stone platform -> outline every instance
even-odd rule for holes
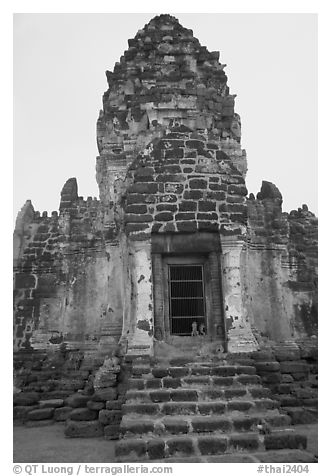
[[[301,432],[297,432],[288,413],[282,409],[280,402],[274,398],[271,389],[264,385],[261,377],[257,375],[254,361],[239,359],[242,363],[233,361],[233,356],[228,360],[215,360],[205,357],[187,358],[178,356],[168,360],[152,361],[146,357],[132,359],[132,375],[128,382],[126,401],[122,408],[123,416],[120,426],[120,440],[115,447],[115,454],[118,461],[134,462],[142,460],[196,462],[255,462],[259,461],[272,462],[314,462],[316,457],[306,451],[307,439]]]

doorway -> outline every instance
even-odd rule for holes
[[[201,333],[205,332],[207,340],[224,340],[225,336],[224,316],[222,300],[222,294],[220,262],[221,251],[220,246],[220,238],[218,234],[201,232],[192,234],[152,234],[152,262],[153,284],[154,318],[154,335],[156,340],[170,343],[174,340],[184,343],[192,334],[192,325],[195,321],[198,334],[200,325],[204,326]]]
[[[204,275],[204,269],[203,264],[168,264],[169,309],[170,331],[171,335],[179,335],[184,336],[191,335],[193,328],[198,333],[206,333],[206,311]]]

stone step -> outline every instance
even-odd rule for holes
[[[278,409],[278,402],[270,399],[242,400],[244,399],[233,399],[229,401],[220,400],[208,401],[181,399],[182,395],[175,391],[169,395],[169,400],[163,400],[156,402],[152,400],[145,402],[140,401],[136,402],[125,403],[122,407],[123,414],[155,415],[164,414],[175,414],[179,415],[188,414],[199,414],[203,415],[212,414],[222,414],[235,411],[245,413],[253,413],[268,410]]]
[[[293,425],[300,424],[309,424],[318,422],[318,412],[316,408],[298,407],[282,407],[281,411],[290,416]]]
[[[145,378],[130,378],[128,382],[129,388],[140,390],[144,389],[175,388],[181,387],[186,388],[194,387],[194,388],[206,386],[209,387],[229,387],[234,385],[241,386],[257,385],[261,383],[261,379],[259,376],[250,374],[239,374],[241,375],[227,376],[198,376],[176,377],[165,376],[159,378],[155,377]]]
[[[120,425],[121,437],[126,438],[148,434],[161,436],[167,434],[188,434],[211,433],[215,432],[220,433],[228,433],[232,431],[239,432],[254,432],[259,434],[259,429],[262,424],[268,425],[268,431],[272,429],[284,427],[289,425],[291,421],[290,416],[271,411],[249,415],[245,414],[240,415],[236,412],[229,413],[221,416],[216,414],[210,415],[203,414],[197,415],[163,415],[155,419],[146,417],[129,415],[124,416]]]
[[[216,434],[206,435],[194,434],[182,436],[173,436],[157,437],[133,438],[123,439],[116,443],[115,448],[115,456],[118,462],[133,462],[139,460],[161,460],[170,458],[188,456],[192,462],[191,456],[199,457],[210,455],[220,455],[230,453],[238,452],[242,453],[270,451],[288,449],[294,449],[305,450],[307,445],[307,438],[293,430],[282,430],[265,435],[261,435],[254,433],[245,433],[231,432],[224,434]]]
[[[203,365],[193,365],[188,364],[185,366],[172,366],[168,367],[162,366],[156,366],[152,368],[152,375],[157,378],[160,378],[169,376],[175,378],[187,377],[202,376],[221,376],[223,377],[239,375],[243,374],[248,375],[256,374],[256,370],[254,366],[250,366],[218,365],[207,364]]]
[[[192,392],[196,392],[199,401],[212,401],[220,399],[223,400],[229,400],[233,398],[254,399],[261,399],[272,398],[271,390],[260,386],[236,386],[233,385],[223,388],[205,387],[196,389],[179,387],[176,389],[169,388],[145,389],[141,389],[128,390],[126,394],[127,403],[136,402],[152,402],[156,403],[160,402],[169,401],[172,399],[172,394],[176,396],[176,392],[182,392],[186,390],[193,396]],[[279,401],[273,400],[277,402],[277,406],[279,406]]]

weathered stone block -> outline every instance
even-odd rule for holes
[[[139,205],[131,204],[133,205],[129,205],[125,208],[125,212],[127,213],[136,214],[142,214],[147,213],[147,206],[145,205]]]
[[[197,207],[197,203],[194,201],[188,201],[184,200],[179,203],[179,211],[183,212],[186,211],[196,211]]]
[[[173,366],[183,366],[191,362],[191,359],[188,357],[182,356],[178,356],[180,357],[175,357],[171,359],[170,360],[170,365]]]
[[[104,407],[105,409],[105,402],[103,401],[88,401],[87,404],[87,408],[91,409],[92,410],[96,410],[98,411],[103,409]]]
[[[239,375],[237,378],[238,382],[239,382],[243,384],[252,384],[252,385],[261,383],[261,379],[259,376],[255,375]]]
[[[155,215],[155,220],[160,221],[172,221],[174,217],[173,213],[169,212],[160,212]]]
[[[153,221],[153,216],[149,214],[138,215],[134,214],[125,214],[124,221],[125,219],[125,223],[140,223],[149,222]],[[157,215],[162,215],[161,213]]]
[[[179,414],[186,415],[190,415],[196,413],[196,404],[194,403],[185,402],[177,403],[173,402],[163,403],[162,411],[167,415],[181,415]]]
[[[202,199],[203,195],[203,192],[198,190],[193,190],[187,191],[187,189],[184,193],[183,198],[186,200],[197,200]]]
[[[264,441],[265,449],[268,450],[291,449],[306,449],[307,445],[307,437],[303,435],[292,432],[286,433],[273,433],[264,437]]]
[[[286,395],[280,394],[282,395],[277,395],[275,396],[280,403],[281,406],[291,407],[295,407],[301,405],[302,401],[302,400],[290,395]]]
[[[185,144],[186,147],[190,149],[196,149],[199,151],[203,149],[204,149],[205,143],[205,142],[198,140],[187,140]]]
[[[231,386],[233,383],[233,377],[213,377],[212,382],[213,380],[214,385],[221,386]]]
[[[130,401],[134,400],[139,401],[146,401],[148,402],[150,400],[149,395],[150,394],[146,391],[140,391],[132,390],[128,390],[126,394],[127,403],[130,399]]]
[[[208,184],[207,185],[207,181],[203,179],[191,179],[189,182],[189,186],[192,190],[197,189],[206,189]]]
[[[200,200],[198,203],[198,210],[204,212],[215,211],[216,209],[216,204],[214,201],[204,200]]]
[[[280,362],[280,368],[282,373],[287,373],[291,374],[300,373],[307,374],[309,371],[309,366],[305,362],[299,361],[284,361]]]
[[[197,213],[197,219],[199,220],[203,220],[214,221],[218,220],[218,214],[216,213]]]
[[[103,435],[103,428],[101,424],[97,420],[93,421],[74,421],[68,420],[66,423],[65,432],[65,436],[73,438],[77,437],[80,438],[85,438],[98,437]]]
[[[159,378],[165,377],[169,374],[168,369],[169,368],[163,367],[156,367],[152,369],[152,373],[154,377]]]
[[[41,408],[43,409],[38,409],[30,411],[27,415],[27,419],[30,420],[41,420],[52,419],[53,417],[54,412],[54,408]]]
[[[266,410],[278,408],[280,406],[279,401],[266,398],[261,399],[255,400],[254,399],[255,407],[258,410]]]
[[[120,400],[116,400],[114,401],[106,401],[106,409],[111,410],[120,410],[122,407],[123,403],[124,402]]]
[[[65,407],[55,408],[54,413],[54,417],[53,417],[55,421],[65,421],[69,418],[70,414],[72,411],[72,407],[67,406],[63,406]]]
[[[70,414],[70,419],[74,421],[89,421],[97,419],[98,415],[98,413],[96,410],[92,410],[88,408],[75,408]]]
[[[304,408],[300,407],[294,407],[292,408],[283,408],[284,411],[288,414],[291,419],[293,425],[302,424],[309,424],[317,422],[317,414],[314,413]]]
[[[129,379],[128,384],[129,388],[131,389],[135,389],[140,390],[144,389],[145,384],[143,379]]]
[[[184,149],[180,148],[175,148],[173,149],[169,149],[165,150],[165,158],[167,159],[172,158],[176,158],[180,159],[184,157]],[[179,167],[179,172],[181,172],[181,170]],[[177,173],[177,170],[176,171]]]
[[[181,386],[181,382],[180,378],[166,377],[162,379],[164,389],[165,388],[177,388]]]
[[[206,375],[210,375],[211,370],[210,369],[209,367],[195,367],[195,366],[191,368],[191,374],[194,375],[201,375],[205,376]]]
[[[224,192],[207,192],[207,198],[210,200],[214,200],[219,202],[226,199],[226,196]]]
[[[272,361],[270,362],[256,362],[255,366],[258,373],[259,372],[276,372],[280,370],[280,366],[279,362]]]
[[[270,362],[274,360],[275,360],[274,355],[273,353],[265,350],[257,350],[256,352],[252,352],[251,356],[252,358],[253,359],[260,362]]]
[[[115,456],[118,458],[131,456],[132,458],[141,457],[146,454],[147,446],[145,441],[133,439],[128,439],[126,440],[122,440],[117,443],[115,447]]]
[[[194,220],[195,218],[195,213],[189,212],[185,213],[185,212],[181,213],[177,213],[175,216],[175,220],[177,221],[190,220]]]
[[[216,436],[210,436],[202,437],[200,436],[198,440],[198,446],[200,451],[202,455],[213,455],[220,454],[225,452],[227,448],[227,440],[224,438]]]
[[[134,193],[129,193],[127,197],[127,204],[140,204],[151,203],[155,203],[156,199],[156,196],[152,194]],[[142,184],[145,185],[147,184]]]
[[[121,433],[125,435],[129,435],[130,433],[139,435],[151,432],[151,434],[154,430],[154,422],[152,421],[135,421],[131,420],[133,421],[128,421],[122,422],[120,427],[121,431]]]
[[[253,398],[266,398],[270,397],[272,392],[271,391],[270,389],[261,387],[260,389],[259,387],[253,388],[255,387],[251,388],[250,387],[249,391]]]
[[[95,394],[91,397],[87,399],[89,400],[90,399],[94,401],[104,401],[102,402],[114,400],[117,398],[118,394],[118,389],[116,388],[101,388],[97,390],[96,390]]]
[[[166,419],[164,419],[163,422],[165,429],[166,432],[176,434],[185,433],[183,434],[188,433],[189,429],[188,422],[184,420]]]
[[[219,415],[224,413],[226,409],[226,407],[225,403],[221,402],[202,402],[198,403],[198,409],[201,415],[207,415],[214,414]]]
[[[234,397],[241,397],[246,395],[246,389],[244,388],[235,388],[231,389],[224,389],[224,395],[226,399],[230,399]]]
[[[258,417],[242,416],[244,417],[233,418],[233,426],[235,431],[250,431],[254,429],[258,422]]]
[[[165,402],[170,400],[170,393],[169,391],[159,390],[161,391],[156,391],[150,392],[150,398],[152,401],[153,402],[157,403],[161,402]]]
[[[156,183],[152,182],[142,182],[144,183],[138,182],[140,183],[135,183],[128,188],[128,192],[130,195],[133,194],[152,194],[157,193],[158,189],[158,185]]]
[[[74,408],[84,407],[86,404],[90,399],[90,397],[85,395],[79,394],[74,394],[67,398],[64,403],[66,404],[64,405]]]
[[[106,425],[119,424],[122,418],[122,411],[120,410],[106,410],[104,409],[99,412],[98,418],[100,422],[104,425]]]
[[[171,212],[173,213],[177,211],[178,207],[177,205],[173,204],[161,203],[163,204],[160,204],[156,205],[156,210],[159,211],[166,211]]]
[[[52,408],[57,408],[63,406],[64,402],[64,400],[62,399],[52,399],[48,400],[40,400],[39,403],[40,408],[47,408],[51,407]]]
[[[275,357],[278,361],[296,361],[300,359],[300,349],[287,349],[283,348],[281,349],[275,349],[274,353]]]
[[[237,436],[232,436],[229,441],[229,447],[231,447],[235,449],[236,450],[245,450],[254,451],[258,449],[259,445],[259,440],[257,435],[235,435]]]
[[[162,383],[161,379],[153,378],[149,380],[146,380],[146,388],[149,389],[156,389],[161,388],[162,384]]]
[[[239,411],[244,412],[248,411],[253,407],[253,403],[249,401],[243,401],[237,400],[239,401],[231,400],[233,401],[228,402],[227,407],[229,411]]]
[[[278,372],[261,372],[261,371],[259,372],[263,383],[271,384],[275,384],[280,383],[281,379],[281,374]]]
[[[171,391],[170,394],[172,401],[181,401],[185,402],[192,401],[197,401],[198,399],[197,391],[196,390],[182,389],[184,390],[179,390]]]
[[[149,404],[145,403],[143,404],[123,404],[122,409],[123,413],[127,414],[131,413],[140,414],[152,415],[157,414],[159,410],[159,406],[153,403]]]
[[[189,369],[186,367],[170,367],[169,369],[169,373],[171,377],[176,378],[183,377],[189,374]]]
[[[213,416],[215,417],[193,417],[191,422],[193,431],[199,432],[210,432],[219,431],[226,432],[231,430],[231,423],[229,419]]]
[[[152,439],[154,440],[149,440],[147,443],[147,449],[148,455],[150,459],[161,459],[165,457],[165,444],[164,440],[160,439]]]
[[[220,367],[215,367],[211,369],[211,374],[224,377],[233,376],[236,374],[236,368],[233,366],[218,366]]]
[[[194,449],[192,440],[188,438],[174,438],[172,439],[168,439],[167,442],[168,452],[170,456],[177,455],[190,455],[194,454]]]
[[[16,273],[15,276],[15,287],[16,289],[25,288],[35,288],[36,282],[35,278],[33,275],[26,273]]]

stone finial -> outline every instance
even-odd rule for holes
[[[26,202],[18,213],[16,220],[15,229],[16,232],[22,231],[24,229],[24,225],[32,222],[34,218],[34,214],[35,212],[31,200],[26,200]]]
[[[70,208],[74,202],[78,199],[78,189],[77,182],[76,178],[71,178],[66,181],[66,182],[63,187],[61,193],[60,210],[62,210],[66,208]]]
[[[282,196],[279,190],[273,183],[266,181],[262,181],[261,191],[257,194],[257,199],[261,200],[268,199],[278,199],[282,201]]]

